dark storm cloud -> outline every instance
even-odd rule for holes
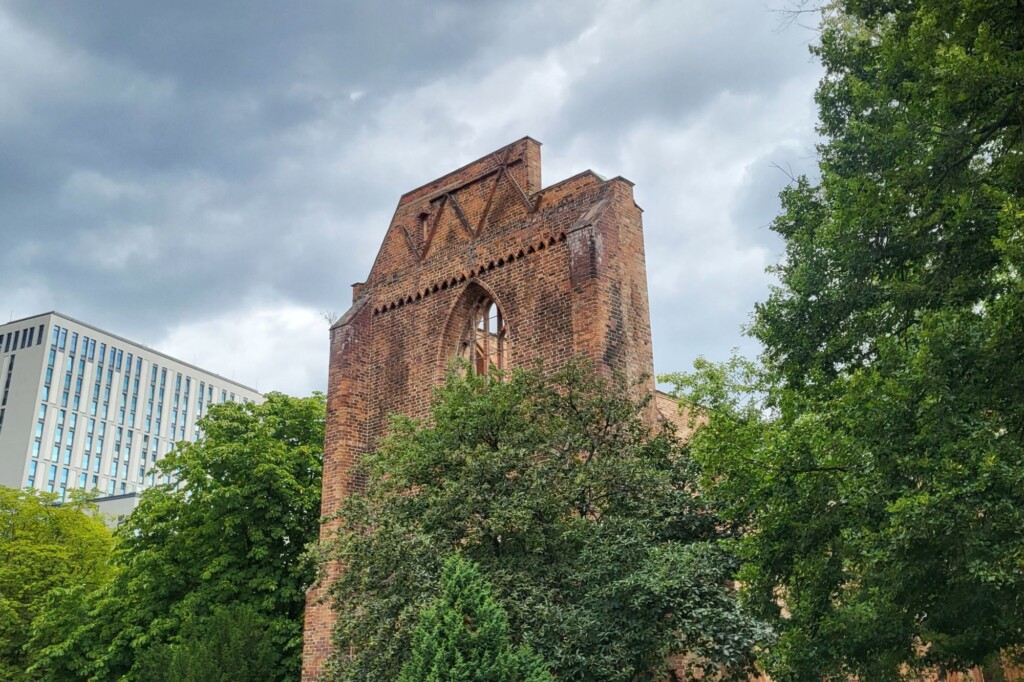
[[[239,380],[302,391],[324,386],[324,328],[312,310],[344,311],[352,282],[364,278],[399,194],[527,133],[544,141],[546,183],[587,168],[633,179],[645,210],[658,369],[679,369],[696,356],[741,343],[736,329],[767,283],[762,271],[778,250],[767,230],[784,177],[770,165],[791,163],[812,144],[809,94],[818,70],[807,59],[805,34],[779,35],[778,20],[758,2],[586,0],[519,2],[389,0],[385,2],[105,2],[11,0],[0,7],[0,265],[8,285],[0,290],[0,308],[24,315],[54,308],[203,363],[204,357],[242,327],[238,340],[288,330],[285,338],[247,356],[249,374]],[[272,349],[289,346],[310,355],[285,376]]]

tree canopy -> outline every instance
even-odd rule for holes
[[[491,586],[483,579],[475,565],[456,554],[446,560],[440,577],[441,591],[420,614],[418,623],[412,635],[410,656],[401,669],[397,682],[554,682],[541,659],[526,647],[515,649],[510,644],[507,616],[501,604],[493,597]]]
[[[239,636],[259,636],[247,644],[251,651],[276,651],[274,664],[263,668],[261,680],[294,679],[300,670],[302,617],[306,592],[315,575],[315,566],[303,555],[318,536],[325,409],[323,395],[299,399],[271,392],[263,403],[229,403],[213,406],[199,424],[205,435],[195,443],[182,442],[159,463],[162,470],[178,480],[145,490],[138,507],[118,530],[113,560],[119,571],[111,583],[89,594],[69,594],[57,610],[80,616],[72,625],[57,612],[35,632],[38,655],[34,668],[39,679],[147,679],[139,672],[159,659],[191,671],[204,661],[216,661],[239,650]],[[246,608],[237,628],[193,659],[179,645],[216,630],[227,607]]]
[[[113,542],[111,534],[87,500],[79,497],[58,505],[56,496],[29,490],[17,490],[0,486],[0,679],[16,681],[25,680],[30,655],[24,650],[35,620],[43,613],[51,593],[69,588],[88,589],[104,584],[113,573],[108,561]]]
[[[827,70],[817,94],[820,113],[820,183],[803,178],[782,193],[783,209],[772,228],[785,239],[785,258],[775,269],[780,283],[755,312],[751,333],[765,345],[761,367],[738,359],[717,367],[701,361],[692,375],[671,377],[686,400],[703,406],[708,420],[690,446],[705,469],[712,496],[747,533],[739,546],[747,595],[760,614],[778,624],[782,639],[762,658],[775,680],[832,678],[897,679],[906,666],[960,669],[983,663],[1024,641],[1024,226],[1024,12],[1017,0],[849,0],[829,4],[817,53]]]
[[[396,679],[409,657],[421,611],[437,597],[444,561],[456,553],[475,563],[508,615],[510,644],[532,648],[558,679],[629,681],[662,679],[669,653],[690,653],[693,669],[704,668],[710,678],[721,674],[743,675],[755,644],[766,633],[738,607],[729,582],[735,564],[717,542],[728,531],[696,488],[696,473],[669,431],[652,434],[622,386],[597,379],[583,366],[573,365],[548,379],[540,372],[517,371],[504,378],[451,374],[437,393],[428,423],[395,417],[390,436],[375,453],[364,458],[365,492],[348,496],[339,513],[340,531],[327,553],[345,568],[330,590],[339,613],[329,674],[336,680]]]

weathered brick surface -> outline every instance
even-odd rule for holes
[[[323,515],[332,515],[345,495],[360,483],[351,476],[353,466],[384,434],[389,413],[425,416],[431,396],[456,348],[467,304],[484,291],[500,306],[508,325],[508,356],[511,366],[530,367],[539,359],[553,369],[578,356],[590,358],[603,373],[620,372],[633,381],[646,376],[637,391],[653,390],[649,312],[641,214],[633,199],[632,184],[621,178],[606,180],[589,171],[542,189],[539,142],[525,138],[402,196],[366,283],[354,285],[352,309],[332,327],[323,495]],[[303,680],[315,680],[329,651],[332,613],[320,587],[310,593],[307,606]],[[652,401],[649,419],[657,419],[657,407]]]

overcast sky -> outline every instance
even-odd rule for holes
[[[724,359],[733,347],[758,351],[740,330],[771,282],[763,270],[779,258],[782,243],[769,230],[786,173],[814,172],[814,90],[822,69],[807,53],[815,32],[798,26],[787,27],[778,13],[790,0],[483,0],[275,1],[5,0],[0,6],[0,313],[18,318],[54,309],[259,388],[301,394],[326,388],[328,334],[323,311],[345,312],[352,283],[365,279],[400,194],[527,134],[541,141],[545,185],[587,169],[632,180],[644,217],[656,369],[663,372],[689,369],[695,356]]]

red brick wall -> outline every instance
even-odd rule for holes
[[[323,515],[332,515],[347,492],[360,484],[349,475],[355,462],[383,436],[389,413],[425,416],[433,389],[455,351],[466,293],[486,291],[500,307],[508,324],[508,355],[511,366],[530,367],[539,359],[552,369],[579,355],[589,358],[605,373],[620,372],[633,381],[645,377],[637,391],[653,390],[653,372],[641,212],[633,201],[632,184],[621,178],[606,180],[589,171],[541,189],[540,143],[525,138],[402,196],[366,283],[354,287],[354,307],[332,328],[323,496]],[[311,591],[307,604],[303,680],[315,680],[329,651],[333,615],[320,587]],[[650,419],[657,418],[652,402]]]

